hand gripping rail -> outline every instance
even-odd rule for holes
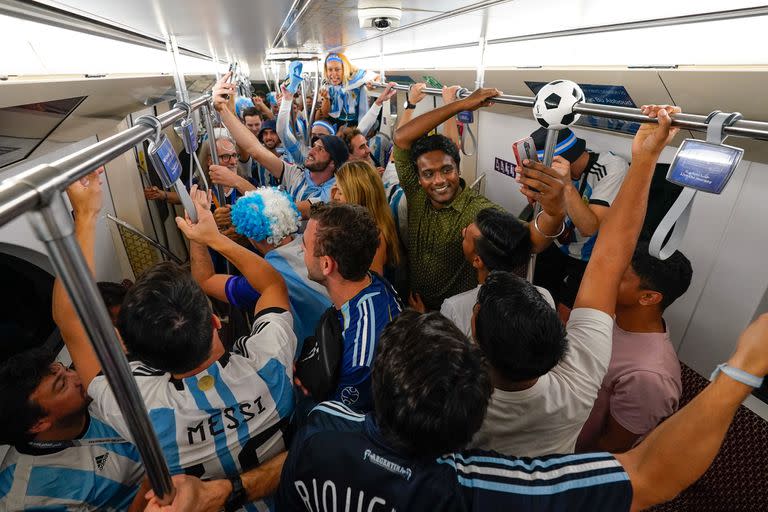
[[[168,468],[137,387],[106,309],[75,237],[71,217],[61,194],[69,185],[82,178],[155,133],[149,126],[137,125],[95,144],[52,163],[40,165],[0,183],[0,226],[27,212],[31,213],[30,219],[38,237],[45,245],[57,274],[61,278],[90,339],[103,370],[141,456],[153,489],[160,500],[166,502],[174,495]],[[188,114],[185,109],[175,108],[157,118],[164,129]],[[210,101],[210,96],[203,96],[191,102],[191,108],[196,109]]]
[[[648,122],[657,123],[657,119],[646,116],[637,108],[622,107],[581,102],[576,104],[573,109],[575,113],[642,123]],[[768,140],[768,122],[752,121],[742,119],[728,126],[724,127],[723,134],[727,136],[738,136],[762,140]],[[706,133],[708,128],[708,115],[684,114],[675,114],[672,119],[672,125],[687,130]],[[491,100],[495,103],[533,108],[535,97],[517,96],[503,94]],[[427,95],[442,96],[442,90],[435,88],[426,88],[422,91]],[[457,99],[463,99],[470,95],[471,91],[463,87],[457,93]],[[402,91],[408,91],[409,87],[405,85],[398,85],[393,88]],[[385,88],[386,84],[374,82],[373,86],[377,88]]]

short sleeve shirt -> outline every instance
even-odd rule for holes
[[[548,373],[540,377],[532,387],[517,392],[494,389],[483,424],[473,440],[472,446],[483,449],[491,449],[505,454],[532,457],[555,453],[574,453],[577,438],[592,409],[611,357],[611,338],[614,320],[604,312],[588,308],[577,308],[572,311],[567,326],[568,349],[564,358]]]
[[[283,434],[294,406],[292,363],[296,346],[291,313],[278,308],[270,308],[260,312],[254,322],[251,334],[236,341],[233,350],[204,370],[191,377],[176,380],[171,374],[151,368],[140,362],[131,362],[130,366],[172,475],[185,473],[205,479],[232,477],[269,459],[286,449]],[[123,437],[130,438],[130,432],[108,384],[103,376],[97,376],[87,389],[94,407]]]
[[[480,210],[490,207],[502,208],[468,187],[461,180],[461,189],[451,203],[440,209],[435,209],[419,184],[416,169],[411,157],[411,152],[395,146],[394,157],[398,175],[408,203],[408,254],[410,266],[410,288],[419,294],[428,309],[438,310],[444,299],[465,291],[476,286],[476,272],[465,259],[462,249],[462,229],[472,223]]]
[[[669,338],[669,333],[632,333],[615,326],[613,332],[613,350],[609,367],[604,378],[592,411],[579,437],[578,443],[579,449],[589,449],[595,446],[610,417],[614,418],[621,426],[641,439],[678,408],[682,389],[681,373],[678,358]]]
[[[336,312],[342,329],[343,349],[339,383],[334,393],[333,398],[358,411],[366,412],[372,410],[371,372],[380,334],[387,324],[400,314],[402,308],[397,294],[388,282],[374,273],[370,273],[371,284],[347,302]]]
[[[596,154],[591,154],[591,165],[578,180],[573,180],[573,186],[580,191],[583,200],[588,204],[610,207],[620,189],[629,166],[625,159],[610,152]],[[566,224],[565,233],[556,240],[556,244],[563,253],[571,257],[584,261],[589,260],[597,238],[597,234],[588,237],[581,234],[570,219],[566,217]]]
[[[76,441],[83,445],[42,448],[26,444],[18,447],[11,447],[0,462],[0,510],[44,510],[113,511],[126,510],[134,499],[144,475],[144,470],[138,451],[134,445],[125,441],[114,429],[92,414],[84,432]]]

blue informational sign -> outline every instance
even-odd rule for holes
[[[711,143],[694,139],[686,139],[680,147],[668,171],[667,180],[673,183],[705,192],[716,194],[720,194],[725,187],[734,171],[740,162],[743,155],[743,149],[725,145]]]
[[[173,147],[166,136],[162,134],[159,146],[153,142],[149,144],[148,154],[151,159],[155,169],[162,181],[165,188],[169,188],[180,178],[182,171],[181,165]]]
[[[498,157],[495,157],[494,170],[510,177],[515,178],[516,174],[516,166],[514,163],[506,161]]]
[[[181,125],[183,133],[182,134],[185,142],[185,146],[190,154],[197,151],[198,147],[197,136],[194,124],[194,122],[190,120],[186,120]]]
[[[585,96],[585,102],[615,106],[636,108],[637,106],[628,93],[624,86],[618,85],[580,84],[579,85]],[[589,127],[621,132],[634,135],[640,127],[639,123],[593,116],[582,115],[576,124]],[[547,83],[539,82],[525,81],[528,87],[535,95]]]
[[[474,122],[474,118],[473,113],[472,111],[462,111],[457,114],[457,119],[460,123],[467,124],[471,124]]]

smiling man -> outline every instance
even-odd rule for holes
[[[462,248],[462,230],[472,223],[480,210],[500,207],[467,186],[459,174],[460,156],[457,145],[447,136],[426,134],[461,111],[472,111],[490,104],[500,92],[495,89],[478,89],[466,98],[447,103],[443,106],[415,118],[397,129],[394,138],[394,159],[401,186],[405,193],[408,206],[408,223],[409,283],[414,296],[411,301],[411,306],[431,310],[438,310],[444,299],[469,290],[477,285],[475,270],[465,258]],[[552,187],[541,188],[540,198],[544,210],[537,224],[543,233],[555,233],[562,223],[564,208],[560,182],[552,179]],[[547,241],[541,232],[529,231],[534,250]],[[545,168],[539,164],[531,164],[538,171]],[[444,97],[455,96],[447,91]]]

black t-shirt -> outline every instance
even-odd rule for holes
[[[416,511],[561,511],[621,511],[630,509],[632,494],[629,479],[622,467],[610,454],[556,455],[535,459],[507,457],[494,452],[474,450],[445,455],[435,459],[414,460],[400,455],[389,447],[379,432],[371,415],[357,414],[339,402],[323,402],[310,413],[307,425],[297,433],[284,466],[276,499],[280,511]]]

